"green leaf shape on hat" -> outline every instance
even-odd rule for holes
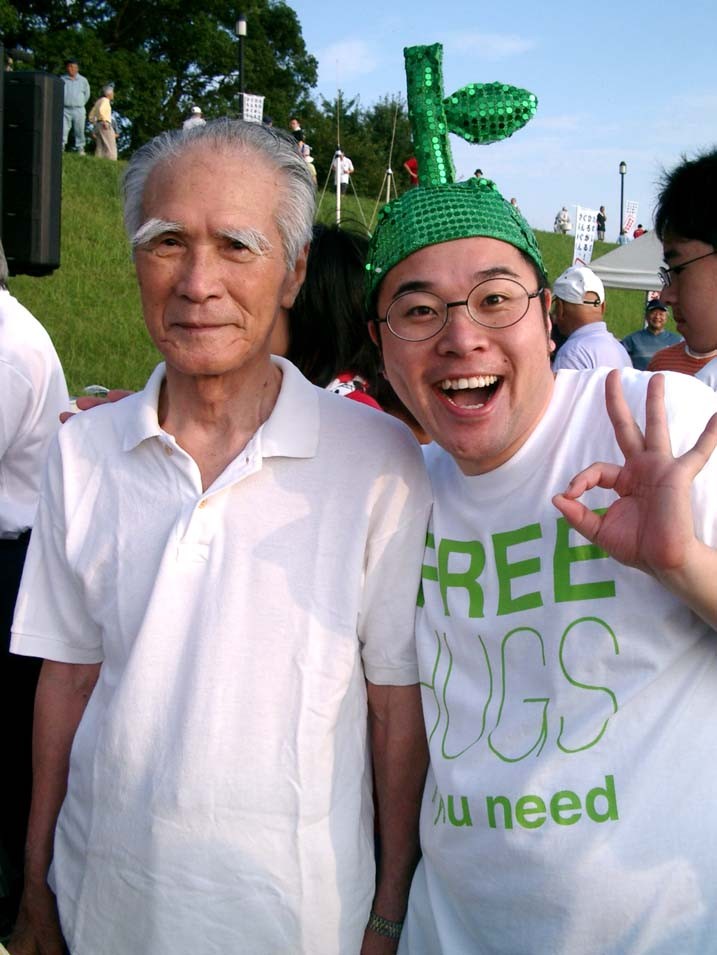
[[[483,84],[469,84],[444,99],[443,104],[449,131],[472,143],[485,145],[505,139],[521,128],[535,115],[537,108],[537,97],[528,90],[497,82]]]

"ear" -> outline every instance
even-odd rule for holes
[[[374,345],[380,349],[381,345],[379,333],[376,321],[373,319],[369,319],[368,324],[368,332],[371,339]]]
[[[297,257],[294,267],[288,271],[283,282],[279,304],[284,308],[288,310],[292,307],[306,276],[309,246],[308,242],[303,248]]]
[[[544,317],[548,341],[551,342],[552,322],[550,318],[550,312],[552,301],[552,294],[549,288],[543,291],[544,305]]]

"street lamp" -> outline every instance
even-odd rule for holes
[[[244,118],[243,114],[244,98],[244,43],[247,32],[247,21],[244,14],[239,14],[235,27],[235,32],[239,39],[239,63],[240,85],[240,118]]]
[[[621,178],[620,199],[620,220],[619,235],[622,236],[624,227],[624,180],[627,169],[626,161],[621,161],[619,165],[619,173]]]

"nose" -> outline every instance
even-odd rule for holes
[[[440,354],[455,354],[462,355],[467,354],[477,349],[487,348],[490,342],[489,330],[472,319],[468,311],[466,303],[456,303],[449,308],[447,323],[441,331],[437,345]]]
[[[678,301],[677,284],[674,277],[671,284],[663,287],[660,293],[660,299],[666,304],[674,305]]]
[[[182,257],[175,286],[177,294],[194,302],[202,302],[210,298],[222,296],[223,290],[223,282],[221,276],[221,268],[218,255],[214,249],[199,245],[187,249],[186,254]]]

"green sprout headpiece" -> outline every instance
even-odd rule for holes
[[[489,237],[505,241],[523,251],[544,271],[541,255],[531,229],[518,210],[504,199],[491,180],[474,178],[456,184],[448,133],[453,132],[474,143],[487,144],[510,136],[535,114],[538,99],[532,93],[499,83],[470,84],[447,98],[443,97],[441,44],[405,48],[409,118],[411,122],[421,185],[386,205],[381,211],[370,244],[367,263],[367,301],[371,302],[384,275],[403,259],[424,247],[460,238]]]

